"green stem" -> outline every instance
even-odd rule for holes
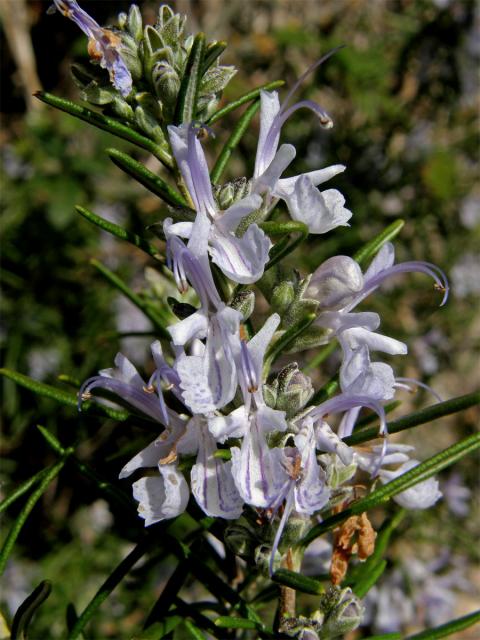
[[[218,110],[211,116],[207,120],[205,124],[211,125],[229,113],[246,103],[259,97],[262,90],[269,91],[281,87],[286,83],[282,80],[274,81],[261,86],[245,94],[236,100],[230,103],[224,107]]]
[[[91,259],[90,262],[106,279],[109,282],[121,292],[147,316],[155,327],[162,338],[170,340],[170,336],[165,327],[162,318],[158,316],[155,310],[139,296],[129,288],[127,284],[100,262],[95,259]]]
[[[16,540],[30,513],[51,482],[59,473],[65,464],[66,458],[70,452],[67,452],[63,459],[55,464],[46,472],[37,489],[31,494],[24,507],[17,518],[8,534],[6,539],[0,552],[0,575],[3,574],[7,562]]]
[[[342,522],[353,515],[358,515],[370,509],[386,502],[391,498],[417,484],[426,480],[443,469],[480,447],[480,433],[466,438],[423,462],[417,466],[374,491],[369,495],[353,503],[341,512],[330,517],[314,527],[299,541],[298,545],[303,548],[325,532],[335,528]]]
[[[257,100],[249,106],[239,120],[231,135],[225,144],[211,172],[211,181],[213,184],[217,184],[222,174],[233,151],[237,146],[243,136],[255,114],[256,114],[260,106],[259,100]]]
[[[407,637],[406,640],[435,640],[457,633],[474,625],[480,622],[480,609],[470,614],[454,620],[432,629],[428,629],[424,631]],[[472,636],[472,638],[479,636]]]
[[[159,176],[153,173],[142,164],[127,154],[120,151],[114,148],[108,148],[106,151],[112,161],[122,170],[146,188],[169,204],[176,207],[188,208],[188,204],[181,194],[173,188]]]
[[[48,472],[48,469],[42,469],[42,470],[27,480],[22,484],[12,493],[1,501],[0,506],[0,514],[6,509],[14,502],[23,495],[33,486],[39,482]]]
[[[55,96],[46,92],[38,91],[34,95],[42,101],[52,106],[99,128],[128,141],[140,147],[145,149],[154,155],[167,167],[171,169],[174,166],[173,159],[165,150],[148,138],[129,127],[120,123],[114,119],[93,111],[76,103]]]
[[[68,640],[76,640],[80,635],[86,625],[100,606],[131,569],[146,552],[156,539],[151,535],[147,535],[127,556],[115,569],[105,581],[87,606],[79,616],[68,636]]]
[[[475,392],[433,405],[388,423],[388,430],[391,434],[395,433],[424,424],[439,418],[462,411],[476,405],[480,404],[480,392]],[[355,431],[352,435],[345,438],[344,441],[350,446],[357,445],[378,437],[378,426],[373,426]]]
[[[390,241],[396,237],[402,229],[405,224],[405,220],[399,219],[394,222],[374,238],[366,244],[354,254],[353,259],[357,261],[362,266],[379,251],[379,250],[385,243]]]

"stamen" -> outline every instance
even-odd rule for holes
[[[148,386],[143,386],[143,391],[146,393],[151,394],[155,393],[155,388],[153,384],[149,384]]]

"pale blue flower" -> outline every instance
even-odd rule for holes
[[[177,469],[175,464],[158,464],[160,476],[149,476],[140,479],[133,484],[133,497],[139,502],[138,513],[145,521],[145,526],[149,526],[162,520],[174,518],[184,512],[187,506],[189,497],[189,489],[183,474]]]
[[[256,224],[251,224],[240,238],[235,233],[242,219],[261,206],[262,200],[259,195],[252,194],[235,203],[226,210],[221,211],[214,200],[208,168],[203,150],[197,135],[197,130],[193,124],[177,126],[169,126],[168,130],[173,153],[194,205],[198,217],[206,218],[211,224],[209,228],[208,247],[213,262],[218,265],[225,275],[233,281],[244,284],[256,282],[262,275],[268,259],[268,254],[272,245],[269,239]],[[171,226],[170,233],[187,238],[192,237],[193,223],[183,222]]]
[[[435,478],[431,477],[395,495],[393,499],[401,506],[408,509],[424,509],[428,508],[437,502],[442,496],[438,482]],[[379,475],[382,483],[386,483],[399,477],[414,468],[420,464],[417,460],[411,459],[402,464],[396,470],[392,471],[381,469]]]
[[[53,0],[55,8],[72,21],[89,37],[88,52],[92,58],[99,61],[101,67],[106,69],[109,73],[111,82],[124,98],[132,92],[132,77],[120,53],[121,38],[112,31],[108,29],[100,27],[97,22],[82,9],[75,0]]]

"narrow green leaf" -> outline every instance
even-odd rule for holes
[[[333,515],[311,529],[297,544],[301,547],[305,547],[322,534],[336,527],[342,522],[353,515],[357,515],[386,502],[395,495],[429,478],[480,447],[480,432],[468,437],[426,460],[417,466],[374,491],[369,495],[351,504],[348,508],[337,514]]]
[[[138,235],[130,232],[116,224],[108,221],[85,208],[77,205],[75,208],[77,212],[90,222],[94,224],[103,230],[119,238],[128,242],[141,249],[152,257],[164,263],[165,261],[163,256],[159,253],[158,249],[142,238]]]
[[[214,620],[215,626],[220,628],[235,629],[257,629],[259,625],[255,622],[251,620],[245,618],[225,616],[221,616]]]
[[[7,369],[0,369],[0,374],[10,379],[20,386],[28,389],[38,395],[52,399],[61,404],[72,407],[78,408],[78,398],[77,394],[71,393],[65,391],[35,380],[17,372]],[[132,414],[124,411],[85,401],[82,405],[82,413],[106,416],[119,421],[126,421]]]
[[[273,581],[301,592],[316,595],[322,594],[325,590],[325,585],[322,583],[314,579],[286,569],[279,569],[273,574],[272,579]]]
[[[339,378],[337,373],[325,384],[319,389],[315,393],[309,401],[309,405],[317,405],[327,400],[335,394],[339,387]]]
[[[48,473],[48,469],[43,469],[27,480],[14,490],[11,494],[4,498],[0,504],[0,514],[6,509],[14,502],[28,491],[32,487],[36,484],[41,481],[44,476]]]
[[[76,640],[80,635],[86,625],[93,616],[95,612],[143,555],[148,551],[150,547],[155,541],[155,537],[151,534],[147,534],[113,571],[101,586],[95,595],[80,615],[76,623],[68,635],[68,640]],[[158,534],[158,528],[156,533]]]
[[[273,90],[282,86],[286,83],[282,79],[277,81],[274,81],[261,86],[247,93],[218,110],[207,120],[205,124],[210,125],[234,110],[246,103],[259,97],[262,90],[268,91]]]
[[[163,320],[151,306],[151,305],[130,289],[126,283],[104,265],[95,259],[91,259],[90,263],[104,276],[107,281],[115,287],[143,312],[150,320],[155,327],[161,337],[170,340],[170,336],[165,327]]]
[[[37,428],[41,434],[45,439],[51,448],[59,455],[65,455],[65,450],[62,446],[58,439],[45,428],[40,425],[37,425]],[[72,448],[69,452],[70,453],[74,452]]]
[[[202,75],[206,41],[204,34],[200,32],[195,37],[189,55],[179,90],[175,112],[174,120],[175,124],[190,123],[195,122],[196,114],[197,99]]]
[[[322,348],[317,353],[307,365],[303,368],[303,372],[307,373],[319,366],[322,363],[331,355],[333,354],[338,345],[337,341],[333,340],[332,342]]]
[[[232,153],[237,146],[247,129],[250,123],[260,106],[260,101],[256,99],[245,111],[234,128],[232,133],[220,153],[210,175],[211,181],[213,184],[217,184],[223,172]]]
[[[166,617],[162,622],[157,622],[147,629],[146,629],[139,635],[133,636],[132,640],[160,640],[176,629],[184,620],[183,616],[174,615]]]
[[[296,338],[300,335],[311,325],[315,318],[315,314],[310,313],[287,329],[279,339],[268,347],[265,358],[264,370],[268,372],[271,365],[292,343]]]
[[[200,629],[190,621],[188,620],[184,620],[184,625],[186,629],[190,634],[191,637],[195,640],[205,640],[206,636],[202,633]]]
[[[178,593],[182,587],[189,574],[188,560],[178,562],[179,563],[163,589],[162,592],[152,608],[145,621],[144,628],[148,628],[154,623],[161,620],[166,616]]]
[[[77,622],[78,620],[78,616],[75,607],[72,603],[68,603],[67,605],[66,612],[66,621],[67,629],[70,633],[71,630]]]
[[[371,566],[370,572],[364,574],[361,579],[358,580],[352,588],[353,592],[361,599],[365,597],[370,589],[375,585],[385,571],[387,564],[386,560],[381,560],[381,561]]]
[[[436,419],[462,411],[480,403],[480,392],[472,393],[439,403],[390,422],[388,424],[388,431],[392,434],[430,422]],[[343,440],[350,446],[359,444],[378,437],[378,426],[371,427],[360,429]]]
[[[203,76],[205,73],[212,65],[223,52],[227,46],[227,41],[214,41],[207,45],[205,53],[202,67],[202,71],[201,75]]]
[[[291,252],[308,237],[309,231],[307,225],[301,222],[295,221],[281,222],[267,221],[259,224],[260,228],[266,232],[269,236],[282,235],[287,235],[295,233],[299,235],[290,243],[286,237],[279,242],[270,250],[269,261],[266,266],[265,270],[269,269]]]
[[[126,508],[132,512],[136,512],[136,508],[132,500],[122,491],[117,487],[98,475],[89,465],[79,460],[74,454],[74,448],[64,449],[56,437],[44,427],[37,425],[37,428],[52,449],[59,455],[63,455],[67,454],[69,462],[74,464],[81,473],[89,480],[96,485],[97,489],[103,493],[108,497],[113,498],[122,508]]]
[[[11,552],[18,536],[30,513],[47,488],[50,483],[58,474],[64,466],[66,458],[64,458],[52,466],[51,466],[45,474],[36,490],[31,494],[8,534],[6,539],[0,552],[0,575],[2,575]]]
[[[394,222],[383,231],[370,241],[354,254],[353,258],[362,266],[379,251],[379,250],[385,243],[390,241],[396,237],[405,224],[404,220],[400,219]]]
[[[34,95],[42,101],[58,109],[110,133],[135,144],[138,146],[147,150],[154,155],[168,168],[173,168],[174,164],[173,159],[165,150],[148,138],[126,125],[122,124],[113,118],[107,117],[71,101],[61,98],[55,96],[46,92],[38,91]]]
[[[480,622],[480,609],[478,611],[456,619],[435,628],[426,630],[416,634],[408,636],[405,640],[436,640],[454,634],[470,627]]]
[[[400,633],[392,632],[394,633],[389,633],[380,635],[370,636],[366,639],[364,640],[402,640],[402,636]]]
[[[16,612],[12,622],[11,635],[11,640],[26,640],[27,636],[28,627],[33,616],[41,605],[49,596],[51,592],[51,583],[44,579],[22,603]]]
[[[106,151],[112,161],[121,169],[136,180],[150,191],[162,199],[167,203],[173,206],[188,208],[188,204],[181,194],[171,187],[168,183],[145,167],[144,165],[127,154],[120,151],[114,148],[108,148]]]

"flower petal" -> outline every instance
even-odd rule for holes
[[[189,490],[183,474],[178,471],[175,465],[164,465],[159,467],[161,477],[150,477],[142,478],[132,485],[134,499],[139,502],[138,510],[139,514],[145,521],[145,527],[162,520],[176,517],[185,511],[189,497]]]
[[[223,233],[221,229],[216,228],[213,236],[210,240],[212,261],[217,264],[226,276],[235,282],[243,284],[255,283],[263,274],[265,266],[268,260],[268,256],[272,243],[266,234],[255,224],[251,224],[243,236],[239,238],[230,233]]]
[[[221,517],[227,519],[235,519],[241,516],[243,508],[243,501],[235,486],[231,472],[231,461],[226,462],[214,457],[216,446],[213,438],[207,429],[206,425],[201,425],[199,431],[199,449],[196,463],[191,469],[191,480],[192,492],[198,504],[207,515],[215,517]]]

